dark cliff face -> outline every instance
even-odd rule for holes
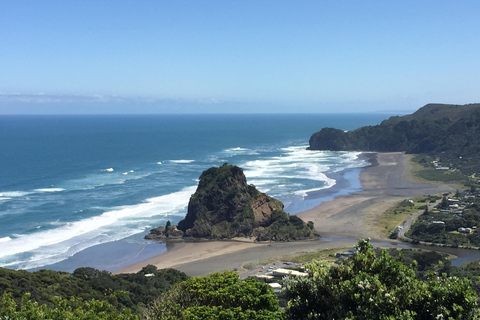
[[[331,128],[324,128],[311,136],[309,150],[354,151],[373,151],[386,152],[403,151],[407,153],[426,153],[441,156],[444,162],[457,163],[460,156],[465,163],[458,164],[459,169],[464,168],[465,173],[470,174],[476,171],[480,162],[478,158],[478,150],[480,150],[480,104],[472,104],[462,106],[431,104],[423,107],[412,114],[400,117],[392,117],[383,121],[380,125],[363,127],[347,132]]]
[[[236,166],[224,164],[223,166],[210,168],[202,173],[197,190],[189,201],[188,212],[184,220],[179,222],[178,229],[183,231],[187,237],[196,237],[214,239],[226,239],[236,237],[248,237],[253,236],[263,240],[293,240],[312,236],[314,232],[313,227],[308,227],[301,220],[294,225],[290,221],[290,216],[283,211],[283,203],[260,192],[252,185],[248,185],[242,169]],[[291,230],[284,230],[280,232],[272,232],[273,229],[280,229],[286,226],[291,227]]]

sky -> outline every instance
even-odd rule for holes
[[[310,113],[333,112],[384,112],[413,111],[428,103],[466,104],[480,102],[480,18],[480,0],[449,1],[437,0],[360,1],[356,0],[308,1],[259,0],[229,1],[224,0],[126,1],[105,1],[1,0],[0,5],[0,114],[151,113],[230,113],[245,112]]]

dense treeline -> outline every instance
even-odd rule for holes
[[[427,105],[411,115],[403,117],[394,117],[383,122],[379,125],[362,127],[353,131],[345,132],[341,130],[330,128],[324,128],[320,131],[313,134],[310,139],[310,150],[326,150],[339,151],[343,150],[393,152],[398,151],[404,151],[408,153],[425,153],[437,155],[441,162],[447,166],[454,167],[467,174],[473,174],[478,168],[480,161],[477,156],[480,149],[480,105],[462,106],[451,106]]]
[[[101,271],[88,267],[76,269],[73,274],[48,270],[42,270],[35,272],[28,272],[24,270],[13,270],[0,268],[0,292],[10,294],[18,303],[27,292],[31,301],[36,302],[41,305],[53,306],[51,297],[56,297],[68,301],[72,297],[86,301],[93,299],[107,302],[118,310],[129,309],[137,313],[142,307],[147,305],[163,292],[171,288],[173,284],[186,280],[187,276],[182,272],[172,269],[163,269],[159,270],[150,264],[137,273],[113,275],[106,271]]]
[[[289,278],[284,281],[285,294],[288,301],[285,311],[279,308],[279,302],[270,286],[250,278],[242,281],[234,272],[229,271],[201,277],[192,277],[173,285],[166,285],[185,278],[183,274],[173,270],[161,271],[150,265],[137,274],[112,276],[108,273],[90,268],[77,269],[74,275],[58,272],[43,271],[32,273],[2,269],[2,284],[10,283],[0,302],[0,319],[146,319],[227,320],[364,319],[478,319],[477,297],[468,279],[459,276],[478,278],[480,270],[476,262],[464,268],[453,268],[445,256],[434,252],[404,251],[400,255],[397,250],[375,250],[367,240],[360,240],[357,254],[334,266],[315,261],[306,265],[307,277]],[[102,293],[95,299],[75,297],[65,299],[59,293],[65,294],[60,287],[68,285],[83,285],[84,289],[76,289],[81,294],[85,288]],[[132,310],[119,308],[121,296],[132,298],[137,295],[145,297],[145,307]],[[12,298],[27,289],[51,296],[45,304],[37,302],[31,294],[25,294],[21,300]],[[130,288],[131,292],[115,290],[110,294],[101,292],[105,284],[119,288]],[[21,283],[30,284],[23,287],[16,286]],[[135,284],[144,289],[136,288]]]

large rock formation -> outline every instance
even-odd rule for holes
[[[248,185],[242,169],[233,165],[224,164],[220,167],[212,167],[202,173],[197,190],[189,201],[188,212],[184,220],[179,222],[178,229],[184,232],[184,237],[216,239],[227,239],[237,237],[254,237],[258,240],[267,240],[286,241],[304,239],[317,236],[311,221],[307,225],[298,217],[288,215],[283,209],[283,203],[259,191],[252,185]]]

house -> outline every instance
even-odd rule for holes
[[[273,289],[274,293],[280,293],[282,289],[282,286],[278,283],[269,283],[269,284]]]
[[[466,228],[460,227],[459,229],[458,227],[458,232],[461,233],[471,233],[472,231],[472,229],[470,228]]]
[[[304,277],[308,276],[308,274],[304,272],[301,272],[294,270],[279,268],[272,271],[272,275],[275,277],[282,277],[289,276],[300,277]]]

